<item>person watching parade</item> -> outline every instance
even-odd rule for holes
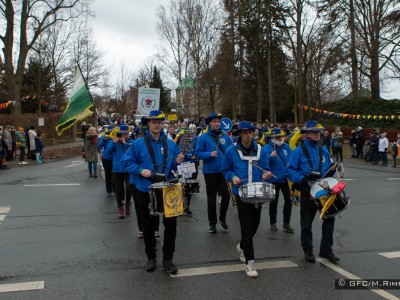
[[[317,146],[321,136],[320,132],[324,130],[323,126],[316,121],[308,121],[300,132],[306,136],[304,142],[293,151],[289,160],[286,170],[289,179],[297,185],[297,189],[301,190],[300,205],[301,243],[304,253],[306,261],[313,263],[315,262],[315,257],[313,251],[313,243],[312,224],[318,208],[311,198],[310,191],[310,183],[316,181],[324,176],[331,176],[336,169],[336,165],[332,164],[328,151],[325,147]],[[320,245],[319,256],[327,259],[331,262],[336,262],[340,259],[332,252],[335,218],[331,217],[322,219],[322,237]]]
[[[217,233],[217,210],[216,205],[217,193],[222,197],[220,206],[219,219],[221,226],[225,231],[229,228],[226,222],[226,215],[229,204],[230,197],[227,184],[220,170],[225,154],[227,148],[232,145],[231,138],[224,132],[220,128],[222,114],[212,113],[207,117],[205,119],[205,124],[209,126],[198,139],[195,150],[195,155],[198,160],[203,160],[203,172],[206,184],[207,202],[209,229],[209,233]]]
[[[149,193],[149,186],[153,183],[171,179],[174,177],[172,170],[177,170],[177,164],[183,163],[184,155],[181,155],[178,147],[172,140],[168,139],[166,135],[162,130],[162,124],[165,119],[164,112],[157,110],[152,110],[148,117],[144,116],[141,121],[143,125],[148,125],[149,129],[145,133],[143,137],[136,140],[123,158],[124,164],[129,174],[136,176],[136,185],[139,208],[143,224],[143,233],[145,245],[145,250],[148,260],[145,270],[149,272],[155,271],[156,267],[156,245],[154,225],[154,218],[151,217],[149,209],[150,198]],[[164,232],[163,255],[163,267],[169,273],[176,274],[178,270],[173,261],[173,254],[175,250],[175,244],[177,229],[177,217],[167,217],[163,216]]]

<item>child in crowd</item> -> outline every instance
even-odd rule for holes
[[[38,164],[39,164],[43,163],[42,156],[42,151],[44,147],[44,145],[41,137],[41,133],[39,132],[37,132],[37,136],[35,138],[35,148],[36,160]]]

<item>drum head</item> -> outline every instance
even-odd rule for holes
[[[314,183],[314,184],[311,188],[310,193],[311,197],[316,198],[318,198],[317,195],[318,192],[324,190],[324,188],[323,186],[327,184],[331,190],[339,181],[338,180],[332,177],[326,177],[328,178],[324,178],[320,179]]]

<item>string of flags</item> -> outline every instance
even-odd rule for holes
[[[16,101],[6,101],[8,102],[0,103],[0,110],[4,109],[11,105],[15,105]],[[32,100],[36,100],[38,98],[35,96],[24,96],[26,97],[22,97],[22,101],[25,102]],[[47,101],[43,100],[40,100],[40,103],[42,107],[49,107],[50,105]]]
[[[298,104],[299,109],[303,109],[306,111],[311,110],[312,112],[319,113],[332,117],[353,119],[364,120],[395,120],[400,119],[400,115],[371,115],[353,114],[341,113],[328,111],[321,109]]]

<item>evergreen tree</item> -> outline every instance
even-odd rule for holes
[[[152,80],[150,84],[150,88],[159,88],[160,90],[160,110],[166,113],[170,111],[169,102],[168,96],[163,86],[162,80],[160,75],[160,71],[158,70],[156,66],[154,66]]]

